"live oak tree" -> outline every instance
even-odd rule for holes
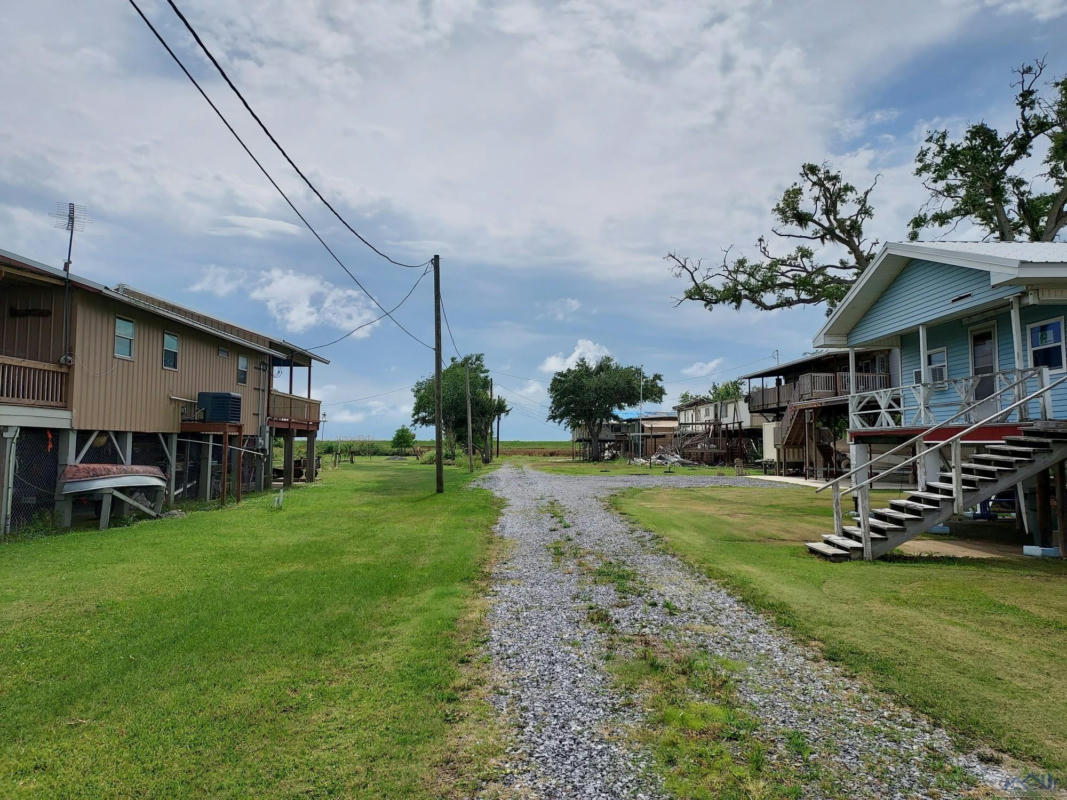
[[[725,251],[721,262],[712,267],[673,252],[665,257],[675,275],[689,284],[679,302],[700,301],[709,311],[720,305],[737,309],[747,302],[761,311],[824,303],[832,310],[873,258],[879,243],[866,237],[864,228],[875,213],[869,199],[878,179],[864,189],[858,189],[827,164],[806,163],[801,168],[798,180],[787,189],[772,210],[777,223],[772,229],[773,243],[761,236],[757,243],[758,257],[735,256],[732,248]],[[837,255],[836,260],[816,257],[828,248]]]
[[[969,125],[960,139],[952,139],[944,129],[929,132],[916,160],[916,172],[931,195],[927,203],[911,221],[909,237],[915,241],[926,228],[956,226],[969,219],[990,237],[1002,241],[1054,241],[1067,224],[1067,76],[1051,82],[1051,91],[1043,97],[1038,85],[1046,67],[1041,59],[1015,69],[1016,117],[1013,128],[1003,135],[984,121]],[[1036,173],[1032,162],[1035,149],[1045,152]]]
[[[590,438],[590,456],[593,461],[600,461],[600,435],[605,424],[624,408],[635,406],[642,400],[659,403],[664,397],[663,378],[661,374],[643,375],[641,367],[620,365],[607,355],[593,364],[583,358],[571,368],[555,373],[549,386],[550,406],[548,420],[566,425],[573,429],[584,428]]]
[[[713,402],[722,402],[741,399],[743,396],[743,386],[741,378],[721,383],[713,383],[709,393],[710,400]]]
[[[472,354],[460,359],[453,358],[448,366],[442,370],[442,418],[446,458],[455,458],[457,445],[466,446],[467,434],[466,389],[466,367],[470,368],[471,414],[474,449],[481,452],[483,462],[488,462],[492,427],[498,417],[507,416],[511,410],[504,399],[490,396],[490,376],[482,354]],[[414,400],[412,419],[414,425],[428,427],[434,426],[434,378],[428,377],[417,382],[413,389]]]

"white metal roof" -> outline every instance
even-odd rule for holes
[[[1067,264],[1067,242],[1001,242],[997,241],[985,242],[939,242],[920,242],[908,243],[913,248],[941,252],[965,253],[1022,263],[1046,264],[1050,263]]]

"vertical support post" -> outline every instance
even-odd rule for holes
[[[927,334],[927,328],[925,324],[921,324],[918,329],[920,349],[920,370],[921,382],[919,404],[920,402],[920,418],[922,423],[927,423],[929,419],[929,399],[928,390],[930,379],[930,371]]]
[[[835,481],[832,485],[833,511],[834,517],[834,530],[836,535],[841,535],[843,531],[843,518],[841,496],[841,489],[839,481]]]
[[[496,457],[500,458],[500,435],[501,417],[503,416],[498,414],[496,420],[497,427],[496,440]],[[573,431],[572,434],[572,460],[574,460],[574,452]]]
[[[120,454],[124,464],[128,466],[132,464],[133,434],[132,430],[119,433],[118,442],[121,451]],[[125,516],[131,513],[131,507],[125,502],[119,501],[117,507],[121,516]]]
[[[1067,495],[1067,466],[1064,461],[1059,461],[1054,468],[1054,493],[1056,504],[1056,524],[1057,528],[1056,543],[1060,550],[1060,558],[1067,558],[1067,508],[1065,508],[1065,495]]]
[[[955,439],[950,446],[951,450],[951,460],[953,480],[954,508],[954,513],[958,515],[963,513],[963,492],[962,469],[962,444],[960,439]]]
[[[866,561],[873,561],[871,537],[870,516],[871,511],[870,506],[870,485],[862,487],[859,491],[858,509],[862,534],[863,558]]]
[[[310,430],[306,438],[306,457],[305,478],[306,482],[314,482],[317,476],[316,461],[317,457],[316,453],[317,435],[316,431]]]
[[[488,428],[486,436],[485,449],[483,452],[483,464],[488,464],[492,459],[493,444],[492,437],[493,433],[492,416],[490,416]],[[489,386],[490,411],[494,410],[494,389],[493,380],[490,376]]]
[[[205,443],[201,445],[200,475],[199,478],[199,499],[203,501],[208,501],[212,499],[211,491],[212,464],[214,448],[214,438],[213,434],[207,434]]]
[[[465,365],[466,406],[467,447],[469,473],[473,473],[473,444],[471,404],[470,382],[469,361]]]
[[[1052,545],[1051,485],[1049,470],[1040,470],[1036,477],[1037,540],[1040,547],[1048,547]]]
[[[244,445],[244,437],[239,437],[239,444],[236,450],[235,490],[235,499],[238,504],[243,500],[243,467]]]
[[[857,378],[856,352],[854,347],[849,347],[848,352],[849,380],[848,395],[858,394]]]
[[[926,491],[928,487],[927,470],[926,458],[920,457],[916,464],[917,487],[919,491]],[[921,457],[926,448],[924,441],[921,439],[915,443],[915,454]]]
[[[1016,508],[1017,518],[1021,520],[1023,531],[1028,539],[1031,534],[1031,528],[1026,501],[1025,488],[1023,483],[1019,482],[1016,486]]]
[[[286,488],[291,488],[293,484],[295,468],[294,465],[294,438],[292,429],[286,429],[283,435],[283,472],[284,470],[283,485]]]
[[[436,493],[444,493],[443,466],[442,411],[442,344],[441,311],[440,256],[436,253],[432,259],[434,279],[435,369],[435,386],[434,390],[435,412],[435,457]]]
[[[109,522],[112,508],[113,496],[110,491],[105,491],[102,496],[100,517],[98,527],[99,530],[106,530],[109,526]]]
[[[69,528],[72,523],[73,501],[71,497],[60,493],[59,478],[66,466],[76,464],[77,450],[77,432],[73,430],[59,430],[58,435],[58,446],[57,450],[58,464],[56,479],[56,485],[54,521],[57,528]]]
[[[166,493],[166,503],[168,508],[174,507],[176,496],[176,481],[177,459],[178,437],[178,433],[171,433],[167,435],[167,443],[168,469]]]
[[[7,535],[10,531],[11,525],[15,446],[20,428],[13,426],[0,427],[0,535]]]
[[[225,506],[227,501],[229,486],[229,431],[224,429],[221,442],[221,478],[220,505]]]
[[[307,369],[307,398],[310,400],[312,397],[312,363],[309,358]]]

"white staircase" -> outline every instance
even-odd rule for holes
[[[960,449],[955,449],[951,472],[941,472],[939,481],[928,481],[925,488],[907,492],[903,498],[891,500],[888,508],[872,509],[866,516],[872,557],[877,558],[891,551],[904,542],[947,520],[956,510],[970,508],[1067,459],[1067,430],[1022,428],[1022,435],[1005,437],[1002,441],[985,445],[968,460],[955,460]],[[855,525],[840,524],[835,532],[823,536],[821,541],[805,544],[812,553],[834,561],[862,559],[864,551],[864,525],[860,519]],[[957,491],[957,462],[959,478]]]

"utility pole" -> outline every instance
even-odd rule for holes
[[[496,457],[499,458],[500,456],[500,433],[501,419],[502,415],[498,413],[496,423],[497,423],[496,444]]]
[[[434,276],[435,322],[435,386],[434,391],[435,409],[436,493],[444,493],[442,424],[442,345],[441,312],[440,259],[439,255],[435,254],[432,260]]]
[[[493,448],[492,437],[493,433],[492,416],[490,416],[486,443],[487,447],[486,451],[483,455],[483,463],[488,463],[491,461]],[[493,380],[490,376],[489,387],[490,411],[495,410],[494,399],[494,389]]]
[[[466,364],[466,406],[467,428],[467,446],[468,454],[469,472],[473,474],[473,449],[472,430],[471,407],[469,360],[465,358]]]

